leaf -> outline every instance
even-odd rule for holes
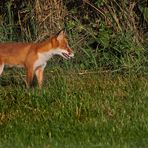
[[[148,8],[147,7],[139,6],[139,8],[144,17],[144,20],[148,22]]]
[[[144,13],[143,13],[145,21],[147,21],[148,23],[148,8],[146,6],[144,9]]]
[[[110,39],[110,35],[109,35],[108,31],[103,31],[99,33],[99,40],[100,44],[106,48],[109,46]]]

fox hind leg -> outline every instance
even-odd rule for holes
[[[27,82],[26,86],[29,87],[32,85],[33,77],[34,77],[34,73],[33,68],[27,68]]]
[[[4,64],[0,59],[0,76],[2,73],[4,68]]]

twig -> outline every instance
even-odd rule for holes
[[[101,14],[102,14],[102,17],[103,15],[106,21],[107,19],[107,18],[98,8],[93,5],[87,0],[84,0],[82,1],[86,3],[96,10]]]

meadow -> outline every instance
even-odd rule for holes
[[[0,94],[0,147],[14,147],[19,148],[32,147],[59,148],[76,147],[80,148],[91,147],[89,148],[98,147],[122,147],[126,148],[135,147],[148,147],[148,107],[147,109],[148,101],[148,84],[147,73],[138,74],[127,72],[123,74],[119,72],[105,71],[83,71],[65,70],[58,66],[58,67],[47,68],[45,74],[45,79],[43,88],[40,90],[36,87],[30,89],[26,89],[23,80],[24,76],[17,73],[17,70],[7,71],[5,73],[1,79]]]
[[[10,68],[6,67],[0,78],[0,148],[148,148],[148,45],[147,22],[148,20],[147,1],[121,1],[100,0],[84,1],[74,0],[69,1],[55,0],[38,0],[34,1],[30,0],[18,1],[3,0],[0,4],[0,42],[39,42],[46,39],[60,30],[64,27],[69,41],[70,47],[74,50],[75,56],[72,60],[66,61],[58,57],[53,58],[49,61],[44,73],[44,83],[41,91],[37,86],[36,80],[34,80],[33,87],[28,90],[25,85],[25,79],[26,75],[24,69]]]

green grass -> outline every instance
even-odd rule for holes
[[[90,148],[119,147],[123,148],[140,147],[148,147],[148,80],[146,74],[137,74],[131,73],[127,74],[123,74],[107,72],[89,72],[91,71],[81,73],[74,71],[56,70],[56,68],[49,71],[47,67],[45,74],[45,79],[43,88],[41,91],[37,88],[33,88],[29,90],[25,89],[23,80],[22,80],[21,76],[16,73],[13,75],[6,70],[0,81],[2,85],[0,87],[0,148],[12,147],[19,148],[24,148],[28,147],[35,148],[41,147],[46,148],[77,148]]]

